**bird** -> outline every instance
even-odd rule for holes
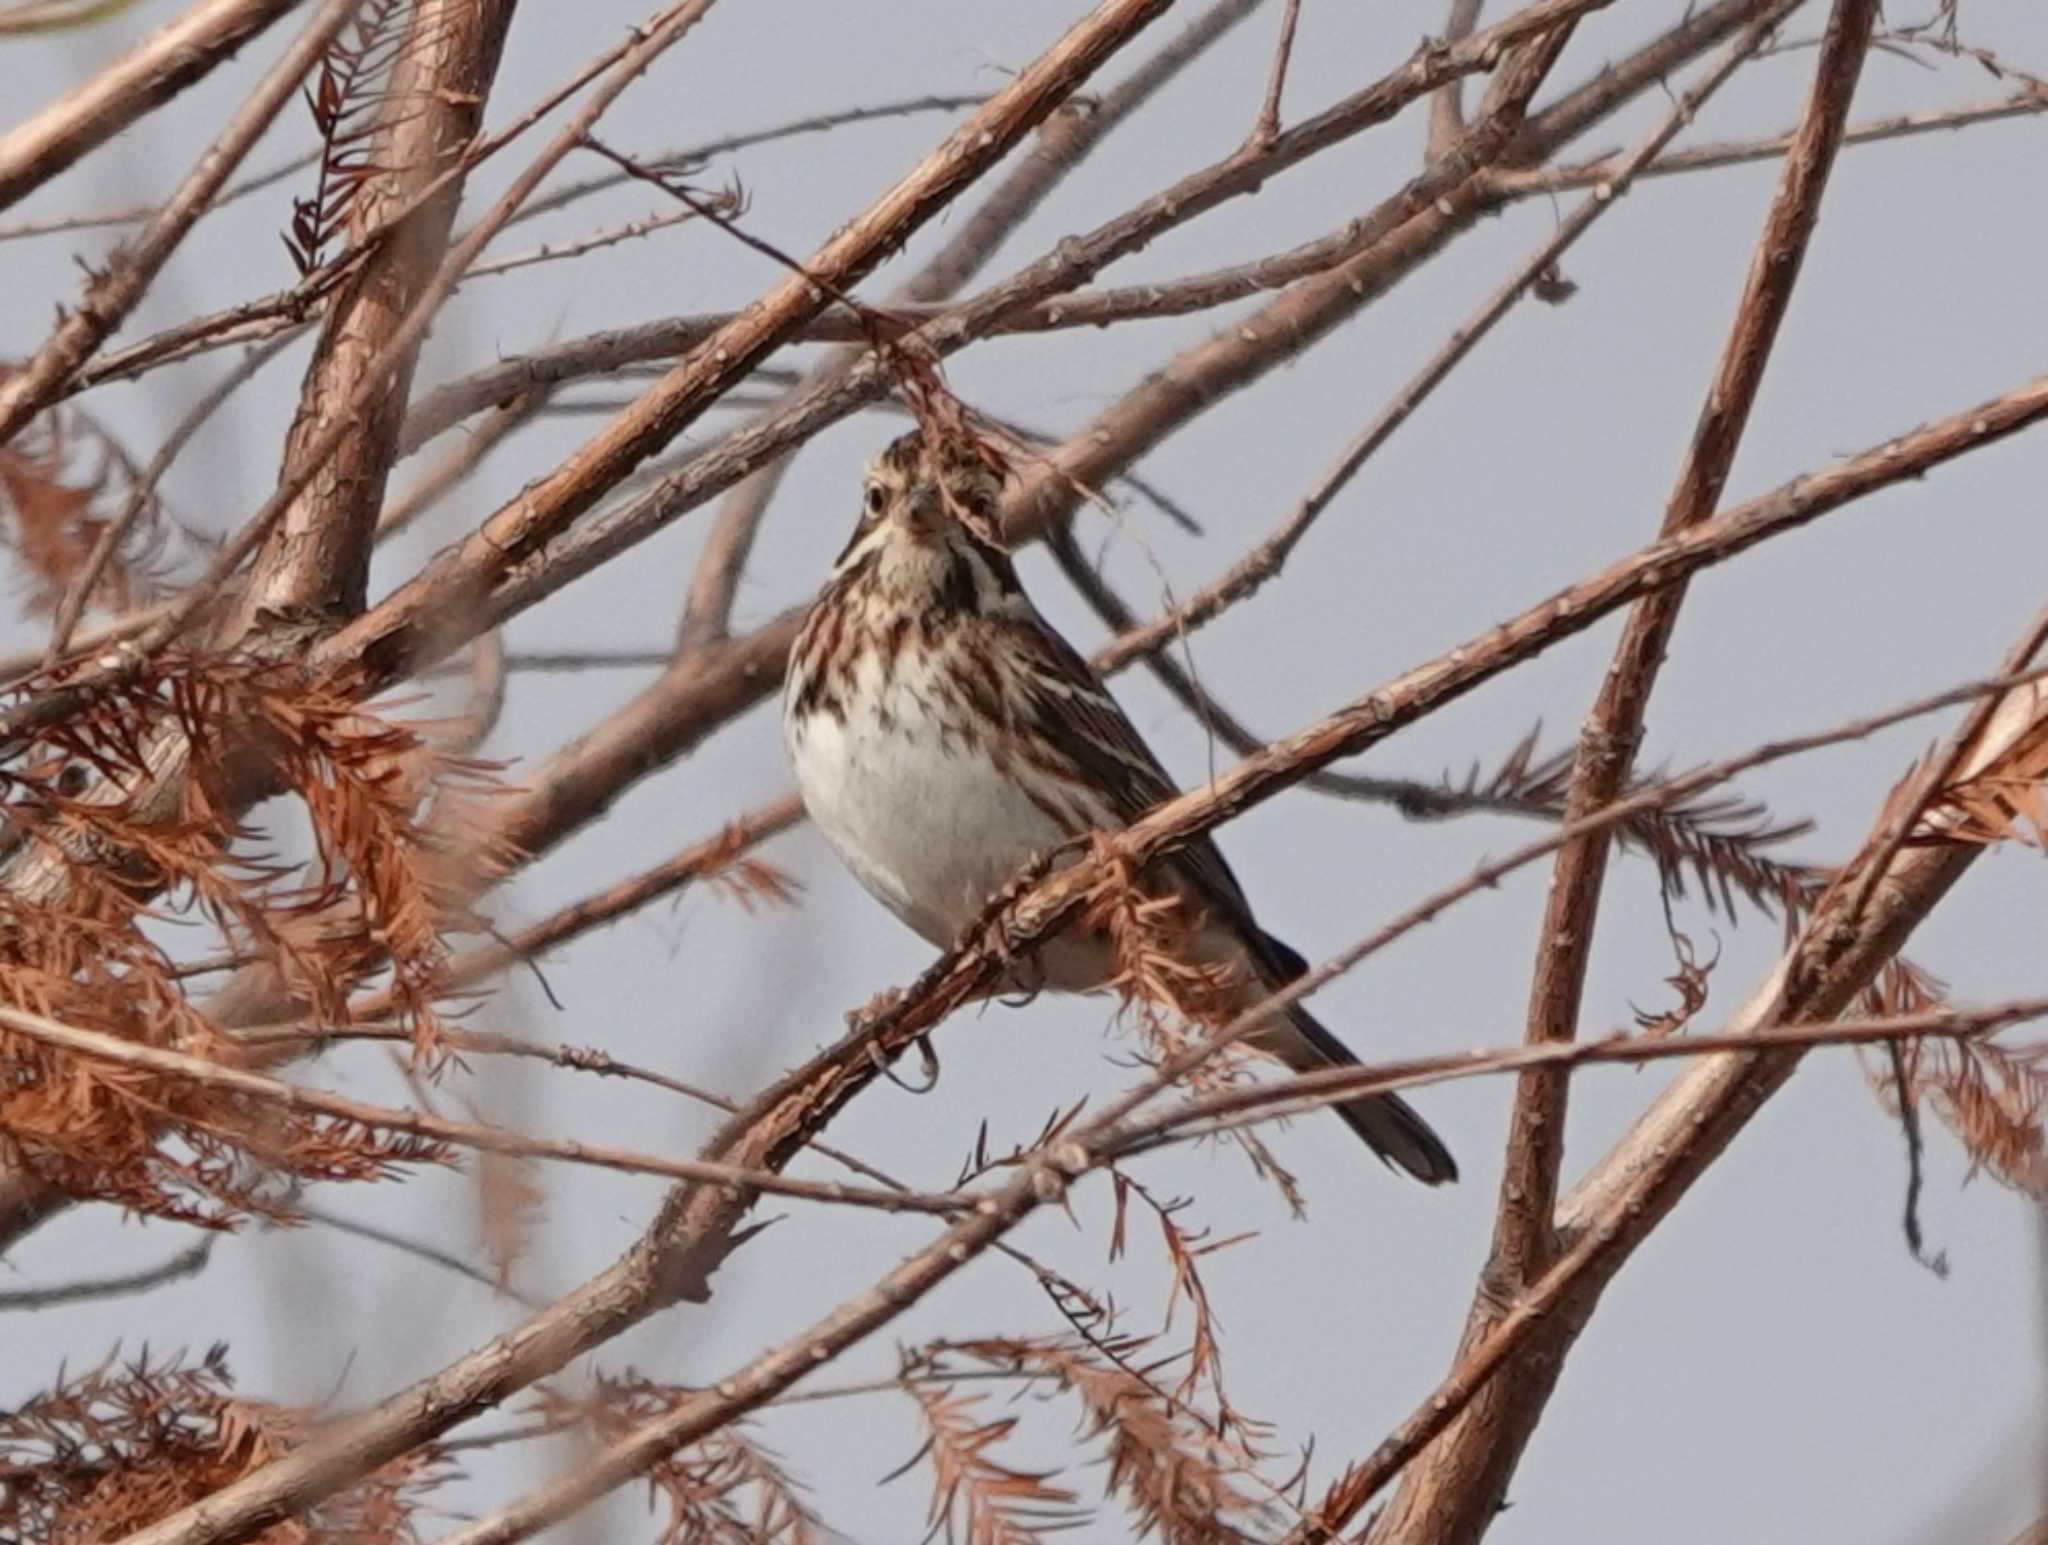
[[[998,452],[959,434],[919,429],[895,439],[867,465],[856,527],[797,632],[783,689],[783,741],[808,816],[861,886],[930,944],[949,947],[1026,865],[1090,833],[1117,831],[1178,790],[1091,665],[1047,622],[1027,596],[994,524],[1008,471]],[[1307,973],[1304,958],[1258,926],[1245,893],[1213,841],[1205,836],[1160,861],[1146,879],[1187,903],[1192,951],[1204,961],[1233,963],[1251,1002]],[[1430,1185],[1456,1180],[1457,1166],[1442,1140],[1409,1104],[1390,1093],[1337,1102],[1334,1112],[1388,1164]],[[1009,987],[1089,993],[1110,985],[1119,972],[1112,944],[1102,930],[1074,924],[1012,967]],[[1297,1002],[1247,1040],[1297,1073],[1357,1065],[1351,1051]]]

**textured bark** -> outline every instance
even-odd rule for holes
[[[320,339],[309,364],[284,452],[282,478],[300,476],[313,441],[344,406],[368,365],[386,348],[439,269],[464,186],[459,155],[477,135],[514,11],[514,0],[419,0],[388,86],[386,116],[369,149],[379,168],[355,194],[347,227],[349,242],[362,242],[428,191],[446,171],[457,170],[395,225],[327,301]],[[421,341],[416,338],[389,370],[383,390],[278,521],[260,555],[247,593],[245,618],[261,610],[309,614],[338,621],[362,611],[371,549]]]

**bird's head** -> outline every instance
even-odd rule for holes
[[[1006,473],[974,447],[917,430],[897,438],[869,463],[865,473],[858,524],[837,566],[842,569],[869,556],[946,561],[952,554],[1001,555],[995,520]]]

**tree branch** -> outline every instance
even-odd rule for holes
[[[202,0],[100,73],[0,139],[0,210],[15,202],[233,56],[240,47],[298,4],[300,0]]]
[[[1048,118],[1026,155],[932,258],[883,302],[885,313],[906,305],[928,305],[949,299],[978,273],[1008,235],[1034,211],[1072,169],[1146,101],[1249,14],[1259,0],[1220,0],[1115,88],[1085,107],[1075,105]],[[786,455],[770,462],[733,489],[722,503],[691,578],[678,643],[685,648],[725,636],[739,580],[759,526],[791,460]],[[785,406],[805,390],[842,378],[862,358],[862,348],[851,345],[831,352],[799,380],[776,406]]]
[[[1876,0],[1836,0],[1808,103],[1762,234],[1700,421],[1663,518],[1661,533],[1672,536],[1708,518],[1722,493],[1813,230],[1874,24]],[[1449,1438],[1406,1475],[1401,1491],[1373,1529],[1378,1540],[1476,1541],[1491,1523],[1544,1402],[1505,1378],[1491,1387]],[[1552,1218],[1563,1156],[1569,1083],[1556,1074],[1535,1071],[1521,1080],[1513,1110],[1492,1246],[1468,1319],[1462,1346],[1469,1351],[1488,1337],[1503,1298],[1540,1278],[1559,1249]],[[1582,732],[1565,805],[1567,822],[1611,804],[1631,780],[1645,709],[1687,589],[1681,579],[1636,603]],[[1560,850],[1546,898],[1524,1032],[1532,1045],[1568,1040],[1575,1034],[1611,845],[1611,833],[1602,829]],[[1762,44],[1767,26],[1746,31],[1744,53]]]
[[[1712,1057],[1682,1073],[1563,1203],[1559,1232],[1564,1248],[1542,1275],[1519,1291],[1486,1337],[1466,1349],[1444,1383],[1330,1491],[1319,1511],[1319,1527],[1295,1536],[1300,1543],[1329,1540],[1503,1374],[1516,1374],[1539,1409],[1608,1283],[1634,1251],[1798,1064],[1800,1048],[1789,1046]],[[1818,1024],[1834,1017],[1864,988],[1983,849],[1930,832],[1927,844],[1899,853],[1878,888],[1879,902],[1850,928],[1841,928],[1839,899],[1863,877],[1872,846],[1845,868],[1774,971],[1732,1020],[1729,1033],[1765,1039],[1772,1027]],[[2048,692],[2033,681],[2006,693],[1988,720],[1972,714],[1962,734],[1978,734],[1967,759],[1980,764],[2014,745],[2048,710]]]
[[[323,0],[311,21],[264,77],[140,235],[115,252],[107,269],[91,275],[78,304],[24,366],[0,380],[0,447],[5,445],[46,406],[140,300],[165,263],[241,161],[356,9],[359,0]]]
[[[383,229],[382,239],[326,300],[322,330],[302,386],[296,417],[286,440],[282,478],[301,480],[334,414],[350,404],[366,368],[387,356],[380,390],[349,419],[348,432],[272,526],[241,603],[245,620],[264,610],[340,620],[363,610],[370,551],[422,337],[400,341],[399,331],[438,273],[465,183],[462,154],[479,132],[516,0],[420,0],[413,6],[367,154],[376,169],[352,198],[347,231],[355,244]]]

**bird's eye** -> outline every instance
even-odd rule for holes
[[[867,486],[865,493],[865,509],[869,516],[878,516],[882,513],[887,495],[881,485],[872,483]]]

